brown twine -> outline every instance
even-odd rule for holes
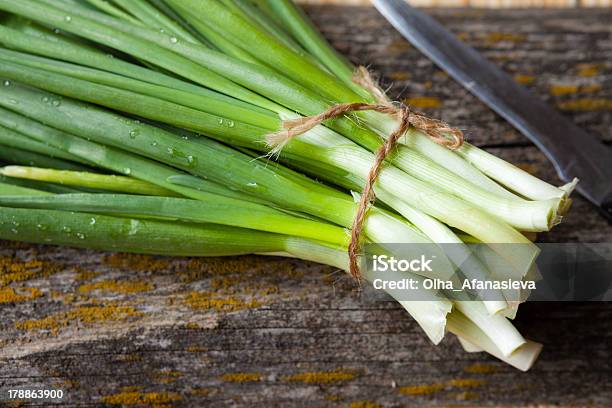
[[[461,130],[450,127],[447,123],[412,112],[409,107],[403,104],[394,104],[386,96],[384,92],[373,79],[366,67],[358,67],[353,76],[353,81],[367,90],[376,98],[379,104],[359,103],[346,103],[334,105],[327,110],[317,115],[282,122],[283,130],[267,135],[266,140],[273,153],[279,153],[282,149],[292,138],[303,134],[326,121],[356,111],[374,111],[395,116],[399,119],[399,126],[389,137],[376,153],[374,163],[369,173],[352,226],[351,239],[348,250],[350,274],[358,281],[362,280],[358,262],[360,247],[360,240],[368,210],[375,199],[374,186],[378,178],[384,162],[398,142],[399,138],[407,132],[411,125],[424,133],[433,141],[450,149],[454,150],[462,146],[464,140],[464,136]]]

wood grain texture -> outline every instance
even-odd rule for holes
[[[526,405],[605,406],[612,405],[612,306],[607,304],[526,304],[519,314],[517,325],[526,336],[546,344],[541,358],[530,373],[521,373],[483,354],[466,354],[450,336],[438,347],[432,346],[409,316],[397,304],[362,301],[348,278],[329,267],[294,260],[254,257],[209,260],[145,257],[3,242],[0,249],[0,402],[10,388],[62,388],[66,394],[60,406],[332,406],[357,407]],[[487,12],[435,10],[434,15],[550,103],[561,106],[574,121],[607,142],[612,142],[612,11]],[[319,28],[351,59],[384,74],[394,96],[410,99],[414,105],[467,130],[470,140],[554,183],[559,181],[541,152],[412,48],[371,8],[310,7],[308,8]],[[612,242],[612,229],[587,202],[577,197],[574,210],[566,222],[541,239],[551,242]]]

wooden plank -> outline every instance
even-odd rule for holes
[[[361,300],[348,278],[329,267],[294,260],[254,257],[206,260],[133,256],[3,242],[0,252],[0,402],[7,388],[62,388],[67,393],[62,406],[238,406],[349,406],[353,407],[554,404],[567,406],[610,405],[612,401],[610,345],[612,341],[612,306],[605,304],[526,304],[518,315],[517,326],[530,338],[546,344],[540,360],[530,373],[520,373],[485,355],[465,353],[450,336],[438,348],[431,345],[415,323],[396,303]],[[437,10],[434,15],[495,59],[509,72],[534,77],[530,87],[554,104],[584,99],[610,99],[612,37],[609,23],[612,13],[584,11],[493,12]],[[438,98],[440,105],[421,99],[425,111],[467,128],[473,141],[551,182],[559,182],[542,154],[488,109],[445,76],[409,46],[370,8],[327,7],[308,8],[314,19],[336,46],[358,63],[368,64],[394,81],[392,94],[415,98]],[[567,221],[542,239],[549,242],[611,242],[612,228],[580,197]],[[606,106],[581,113],[567,112],[577,122],[610,143],[612,131],[611,111]],[[577,92],[551,92],[552,85],[569,83],[578,86]],[[588,94],[581,86],[601,85]]]

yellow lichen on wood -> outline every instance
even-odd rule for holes
[[[527,85],[532,84],[535,80],[536,79],[534,76],[528,75],[519,74],[514,76],[514,80],[518,83],[523,85]]]
[[[564,85],[554,85],[550,87],[550,93],[553,95],[557,96],[562,95],[573,94],[578,93],[579,88],[578,85],[572,84],[568,84]]]
[[[178,379],[183,376],[183,373],[179,371],[173,370],[162,370],[152,376],[155,378],[161,383],[165,384],[174,383]]]
[[[114,359],[118,361],[129,362],[133,362],[142,361],[142,357],[140,354],[136,353],[128,353],[130,354],[125,354],[117,355]]]
[[[380,404],[375,402],[367,401],[357,401],[350,403],[347,408],[380,408],[383,406]]]
[[[75,270],[77,273],[76,277],[75,275],[75,280],[80,281],[84,281],[88,280],[93,279],[99,275],[101,273],[93,271],[85,270],[79,267],[78,266]]]
[[[395,40],[390,43],[385,47],[385,51],[389,53],[396,54],[403,53],[411,49],[411,46],[406,40],[402,39],[397,39],[399,40]]]
[[[177,378],[171,377],[159,377],[158,379],[159,383],[164,384],[169,384],[173,383],[177,381]]]
[[[408,106],[413,108],[428,109],[433,109],[438,108],[443,104],[439,98],[435,97],[417,96],[419,97],[411,97],[404,99],[404,103]]]
[[[498,369],[498,367],[494,365],[490,364],[477,363],[468,366],[464,368],[464,371],[468,373],[477,374],[484,374],[496,372]]]
[[[568,95],[583,93],[582,94],[596,93],[602,89],[601,85],[597,84],[591,84],[580,86],[572,84],[562,84],[558,85],[554,85],[550,87],[550,93],[555,96]]]
[[[126,392],[138,392],[142,390],[143,388],[143,386],[131,385],[133,386],[124,386],[120,388],[121,392],[125,393]]]
[[[104,280],[103,281],[82,285],[78,288],[78,292],[82,294],[87,294],[94,291],[110,292],[124,294],[130,294],[150,291],[154,289],[153,285],[147,282],[141,281],[128,281]]]
[[[212,292],[204,292],[192,291],[186,296],[185,303],[193,309],[202,310],[214,310],[224,312],[232,312],[259,307],[262,303],[254,299],[247,300],[236,296],[225,296]]]
[[[595,99],[587,98],[579,99],[561,102],[556,105],[562,110],[575,111],[589,111],[608,110],[612,110],[612,99],[607,99],[601,98]]]
[[[75,308],[66,312],[61,312],[41,319],[21,321],[15,323],[16,328],[22,330],[49,330],[56,333],[59,328],[67,326],[74,322],[78,322],[88,325],[98,323],[113,321],[124,321],[130,318],[142,316],[142,313],[130,306],[110,305],[104,306],[83,306]]]
[[[354,372],[339,370],[334,371],[318,372],[306,372],[283,377],[281,380],[291,382],[301,382],[309,384],[324,384],[354,380],[357,376]]]
[[[464,379],[459,378],[461,379],[454,379],[449,381],[448,384],[449,386],[461,388],[467,388],[478,387],[483,385],[486,383],[484,380],[468,378],[462,378]]]
[[[581,93],[594,93],[598,92],[602,90],[602,86],[599,84],[588,84],[583,86],[582,86],[580,90]]]
[[[21,400],[13,400],[8,402],[7,401],[6,406],[9,408],[19,408],[24,407],[26,406],[26,402]]]
[[[138,405],[153,406],[158,406],[164,404],[172,404],[170,403],[181,401],[182,397],[178,394],[173,392],[153,392],[149,393],[135,392],[123,392],[102,397],[101,401],[106,404],[115,405],[119,405],[134,406]]]
[[[401,394],[408,395],[423,395],[421,396],[430,395],[442,391],[448,388],[473,388],[481,386],[487,383],[483,380],[477,379],[466,378],[464,379],[453,379],[446,382],[438,383],[417,385],[400,387],[397,391]]]
[[[185,281],[191,282],[208,277],[217,277],[237,273],[250,271],[251,272],[265,268],[269,271],[270,265],[270,260],[265,258],[252,256],[239,256],[241,257],[223,258],[217,258],[213,257],[204,259],[198,258],[190,260],[185,268],[181,273]]]
[[[603,67],[603,64],[599,63],[582,63],[577,65],[577,75],[581,77],[593,77],[598,75],[600,71]]]
[[[0,303],[12,303],[25,302],[33,300],[43,296],[42,291],[36,288],[21,288],[17,293],[13,288],[8,287],[4,288],[0,288]]]
[[[393,71],[395,72],[388,73],[387,76],[388,77],[393,80],[400,81],[404,81],[410,79],[411,75],[409,73],[402,71]]]
[[[237,287],[239,285],[244,281],[244,276],[237,275],[235,276],[224,276],[217,278],[213,278],[210,284],[213,289],[222,289],[234,291]]]
[[[249,382],[258,382],[263,379],[263,375],[259,373],[247,372],[242,373],[228,373],[221,376],[221,380],[228,382],[236,382],[240,383]]]
[[[190,395],[192,395],[198,397],[207,397],[214,393],[216,390],[213,388],[195,388],[190,391]]]
[[[77,300],[77,296],[75,294],[71,293],[64,293],[57,291],[52,290],[50,293],[49,297],[54,301],[58,301],[63,303],[64,304],[68,305],[73,303]]]
[[[504,42],[513,42],[515,43],[525,41],[526,37],[524,34],[520,34],[505,32],[491,32],[486,35],[486,40],[493,43]]]
[[[420,385],[408,386],[400,387],[398,390],[399,393],[405,395],[430,395],[437,392],[445,389],[447,384],[441,383],[438,384]]]
[[[21,321],[16,322],[15,325],[16,328],[22,330],[49,330],[56,331],[60,326],[57,318],[51,316],[40,319]]]
[[[453,394],[454,399],[461,401],[468,401],[475,400],[479,398],[479,394],[472,391],[465,391],[457,393]]]
[[[5,286],[11,283],[25,281],[49,276],[58,272],[62,269],[62,265],[52,262],[35,259],[27,261],[22,261],[16,258],[4,256],[0,256],[0,286]]]

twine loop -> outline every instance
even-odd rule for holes
[[[271,149],[271,153],[279,153],[286,144],[294,138],[305,133],[328,120],[340,117],[351,112],[364,111],[374,111],[396,117],[399,122],[398,128],[389,136],[375,154],[375,160],[369,172],[352,226],[350,243],[348,248],[350,273],[360,283],[361,274],[358,260],[361,246],[360,242],[368,210],[375,200],[374,186],[382,169],[383,164],[396,146],[398,141],[412,126],[425,134],[433,141],[450,149],[455,150],[462,146],[464,139],[463,131],[451,127],[445,122],[430,118],[418,113],[412,112],[410,108],[401,102],[395,103],[388,99],[384,92],[378,85],[365,67],[359,67],[355,70],[352,81],[367,90],[377,100],[377,104],[359,102],[355,103],[343,103],[334,105],[325,111],[313,116],[283,121],[281,131],[267,135],[266,142]]]

